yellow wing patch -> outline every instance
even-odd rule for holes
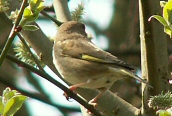
[[[82,54],[82,55],[81,59],[88,60],[88,61],[92,61],[104,63],[108,63],[108,61],[101,59],[99,59],[99,58],[88,55]]]

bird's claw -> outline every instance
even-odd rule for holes
[[[63,94],[66,98],[69,102],[70,97],[66,94],[66,93],[65,91]]]
[[[91,100],[87,103],[91,105],[95,108],[97,107],[97,104],[94,99]]]

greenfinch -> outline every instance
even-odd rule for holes
[[[93,104],[94,104],[101,95],[112,86],[114,82],[120,79],[127,78],[134,78],[141,82],[148,84],[146,83],[148,82],[140,78],[132,72],[133,68],[133,67],[129,65],[115,56],[99,48],[87,38],[87,35],[85,31],[85,25],[82,23],[74,21],[70,21],[63,23],[58,29],[58,31],[54,41],[53,52],[53,62],[56,68],[59,72],[62,77],[68,82],[72,84],[70,87],[71,90],[75,90],[77,87],[95,89],[99,89],[100,93],[88,103]]]

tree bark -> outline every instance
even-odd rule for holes
[[[169,89],[169,81],[168,83],[169,77],[168,64],[167,55],[168,57],[167,50],[167,40],[164,33],[163,28],[163,27],[160,23],[155,20],[153,20],[150,22],[148,22],[148,18],[153,15],[159,13],[157,14],[161,14],[159,2],[159,0],[139,0],[139,4],[140,24],[140,30],[141,50],[141,57],[142,77],[148,80],[150,84],[153,88],[149,88],[144,85],[142,88],[143,97],[142,102],[142,112],[143,116],[155,116],[155,110],[149,108],[148,105],[148,100],[151,96],[159,94],[163,91],[163,92],[167,92]]]

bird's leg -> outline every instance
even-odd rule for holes
[[[73,91],[75,93],[76,88],[77,88],[87,83],[78,83],[80,84],[76,84],[69,87],[69,89]],[[66,98],[68,101],[69,99],[68,95],[64,92],[64,94],[63,94]]]
[[[96,101],[110,88],[108,87],[101,87],[103,88],[99,88],[100,92],[98,95],[88,102],[89,104],[94,106],[95,108],[97,105]],[[76,89],[77,88],[89,83],[91,80],[87,80],[89,81],[85,82],[73,85],[69,87],[70,90],[75,91]]]
[[[77,88],[82,86],[83,85],[87,84],[92,80],[88,79],[90,80],[87,80],[87,82],[85,82],[73,85],[69,87],[70,90],[75,91],[76,89]]]
[[[100,93],[95,97],[91,100],[90,99],[89,104],[94,106],[95,108],[97,105],[97,103],[96,103],[99,98],[110,88],[103,87],[103,88],[98,89],[100,90]]]
[[[76,88],[77,88],[90,82],[89,80],[86,82],[85,82],[73,85],[68,88],[74,92],[75,92]],[[66,98],[68,101],[69,99],[68,95],[64,92],[64,94],[63,94]]]
[[[87,82],[83,82],[85,83],[81,83],[73,85],[69,87],[70,90],[75,91],[76,89],[77,88],[85,84],[87,84]]]
[[[81,83],[70,86],[69,89],[73,91],[75,93],[76,88],[77,88],[87,83],[88,82],[83,82],[85,83]],[[63,94],[66,98],[68,101],[69,99],[68,95],[64,92],[64,94]]]

